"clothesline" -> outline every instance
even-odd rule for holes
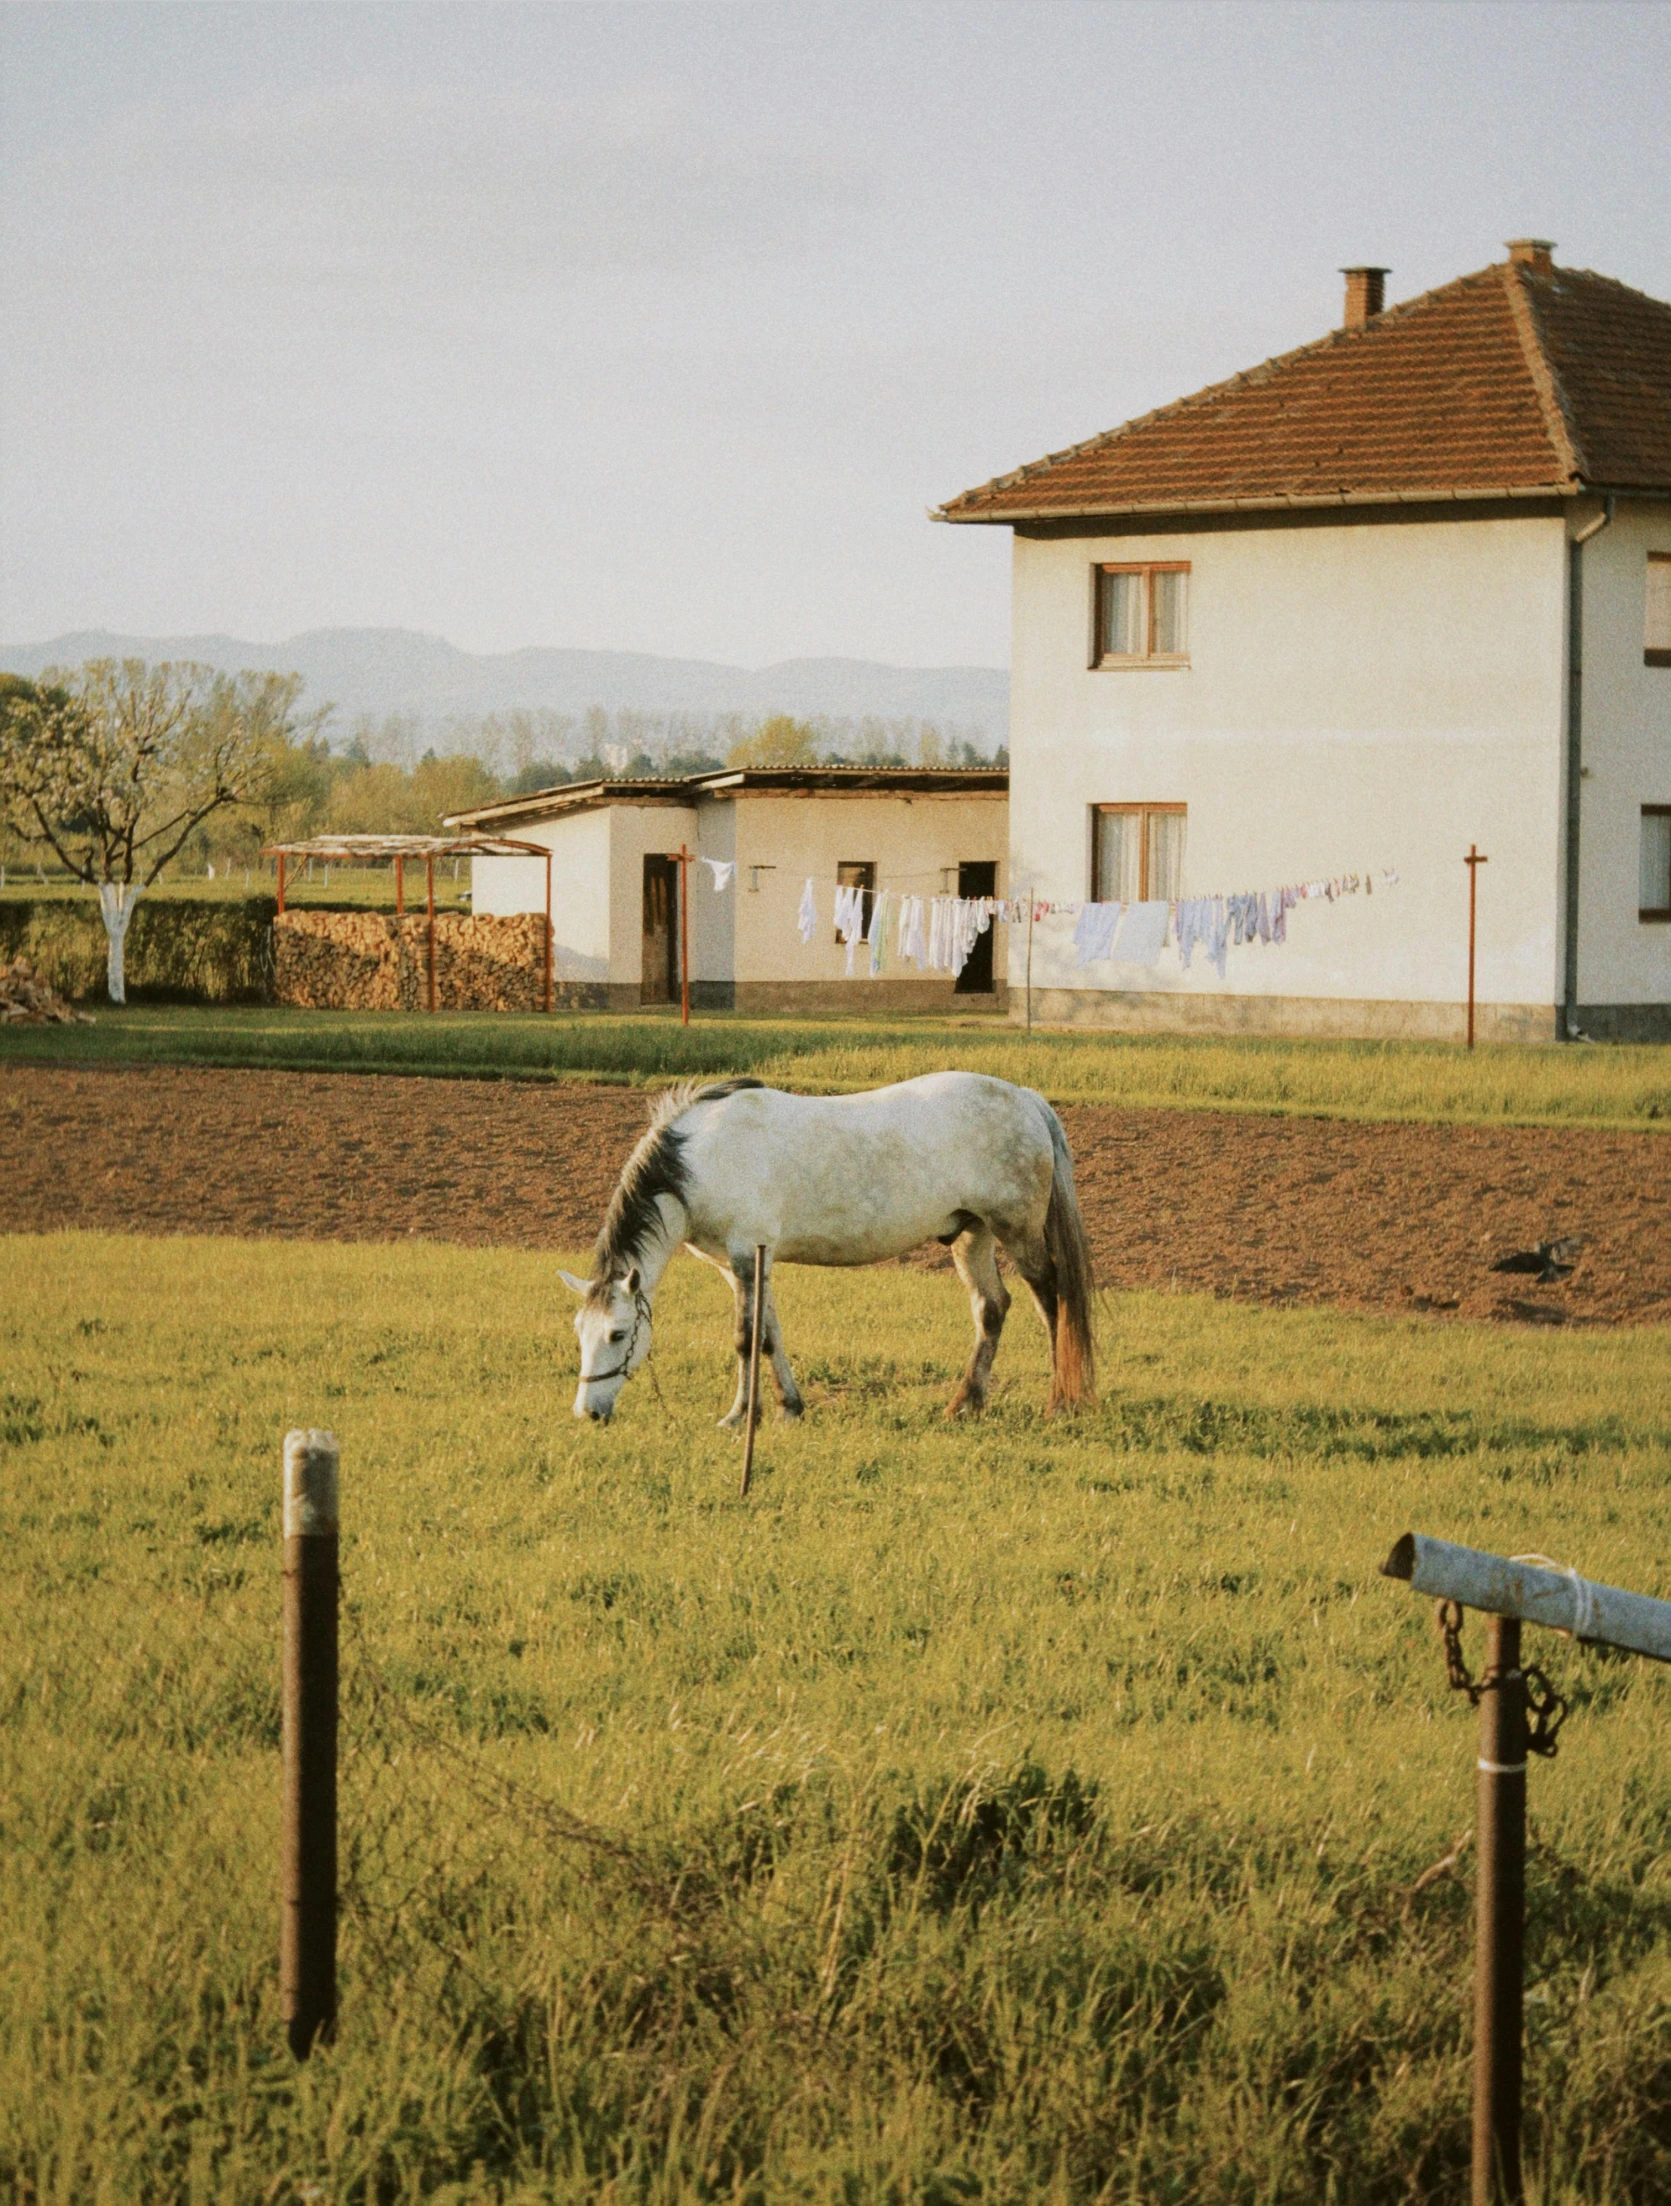
[[[869,976],[876,977],[887,967],[889,921],[895,922],[895,956],[924,970],[960,974],[978,940],[996,921],[1012,925],[1073,917],[1076,967],[1108,962],[1151,968],[1169,943],[1177,949],[1181,967],[1187,971],[1198,947],[1223,978],[1229,948],[1255,942],[1285,944],[1288,913],[1300,903],[1374,893],[1375,874],[1354,872],[1289,883],[1270,889],[1168,899],[1065,901],[1034,896],[965,898],[947,894],[933,897],[848,883],[835,885],[832,915],[835,930],[846,951],[846,973],[853,977],[861,943],[867,951]],[[815,877],[807,876],[796,918],[802,945],[811,945],[820,923]],[[729,888],[736,874],[736,862],[704,858],[717,893]],[[1398,883],[1397,870],[1381,868],[1382,891]]]

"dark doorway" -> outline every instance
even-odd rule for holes
[[[994,955],[995,927],[989,926],[977,939],[969,957],[955,980],[953,992],[989,994],[994,992]],[[960,862],[958,869],[958,897],[969,900],[996,896],[996,861]]]
[[[643,889],[641,1002],[647,1003],[671,1003],[679,994],[678,949],[678,864],[674,857],[651,854],[643,858]]]

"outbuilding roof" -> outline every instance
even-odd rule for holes
[[[795,794],[1004,795],[1008,790],[1008,772],[1001,768],[899,768],[835,767],[720,770],[684,777],[589,781],[563,784],[447,817],[446,826],[473,829],[501,827],[609,805],[691,805],[705,798],[732,798],[748,794]]]
[[[1073,517],[1232,511],[1249,509],[1562,496],[1602,490],[1671,496],[1671,306],[1600,274],[1557,267],[1541,242],[1512,245],[1510,258],[953,498],[933,515],[946,521],[1010,523]]]

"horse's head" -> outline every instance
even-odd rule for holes
[[[651,1350],[651,1309],[643,1290],[639,1268],[635,1265],[620,1277],[588,1282],[566,1272],[559,1273],[564,1282],[581,1297],[581,1307],[574,1320],[581,1351],[580,1379],[574,1404],[574,1416],[607,1423],[626,1379]]]

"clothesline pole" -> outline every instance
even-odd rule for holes
[[[395,866],[396,908],[397,917],[404,915],[405,908],[404,891],[404,858],[397,855],[394,862]]]
[[[1028,892],[1028,908],[1025,985],[1025,1032],[1030,1036],[1032,1029],[1032,1006],[1031,983],[1035,902],[1031,883]]]
[[[286,855],[282,851],[277,854],[277,912],[282,915],[286,908],[285,892],[286,888]]]
[[[682,842],[677,855],[680,867],[681,1007],[682,1024],[688,1028],[690,1021],[689,934],[688,914],[689,910],[689,865],[693,855]]]
[[[1471,1051],[1475,1045],[1476,917],[1478,866],[1489,861],[1486,856],[1477,852],[1477,846],[1471,843],[1469,852],[1463,862],[1469,867],[1469,919],[1466,1047]]]
[[[427,901],[427,935],[428,1009],[432,1014],[437,1008],[436,967],[436,945],[434,859],[432,853],[426,861]]]

